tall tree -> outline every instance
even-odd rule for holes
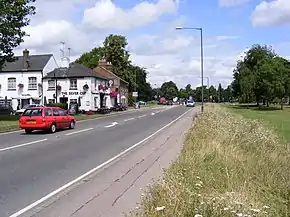
[[[173,99],[173,98],[178,96],[179,92],[178,94],[178,89],[176,85],[173,81],[168,81],[170,82],[164,82],[161,87],[161,90],[162,96],[168,99]]]
[[[30,22],[29,16],[35,14],[35,7],[30,4],[36,1],[34,0],[13,0],[15,1],[7,0],[1,0],[0,3],[0,70],[1,70],[5,62],[10,62],[14,61],[14,56],[13,49],[21,44],[26,33],[23,29],[23,27],[28,26]]]
[[[105,56],[105,50],[101,47],[97,47],[99,48],[94,48],[89,52],[87,52],[81,55],[75,62],[83,65],[87,67],[92,69],[93,68],[97,67],[98,63],[101,58]]]

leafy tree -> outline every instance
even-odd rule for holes
[[[99,48],[94,48],[89,52],[87,52],[81,55],[75,62],[83,65],[87,67],[92,69],[96,67],[97,67],[98,63],[101,58],[105,56],[105,50],[101,47],[97,47]]]
[[[168,81],[170,82],[164,82],[162,85],[160,90],[162,94],[162,96],[168,99],[173,99],[173,98],[178,96],[178,89],[176,85],[173,81]]]
[[[7,0],[1,0],[0,3],[0,71],[3,66],[5,62],[10,62],[14,61],[14,56],[13,49],[20,45],[23,41],[23,39],[26,33],[22,28],[29,25],[30,22],[29,15],[35,15],[35,7],[30,4],[36,1],[34,0],[13,0],[15,1]]]

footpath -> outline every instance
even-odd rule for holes
[[[131,211],[138,211],[141,199],[147,189],[148,185],[152,183],[153,179],[158,179],[162,174],[165,169],[169,167],[179,154],[188,131],[192,125],[194,119],[199,109],[195,108],[181,118],[176,122],[137,148],[133,150],[126,155],[99,171],[57,196],[47,201],[39,207],[28,212],[23,216],[48,217],[112,217],[125,216]]]

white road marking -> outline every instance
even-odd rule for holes
[[[153,113],[152,111],[151,115],[155,115],[154,111]]]
[[[87,128],[82,130],[76,131],[69,133],[66,134],[67,136],[80,133],[84,132],[95,129],[93,128]]]
[[[17,217],[30,210],[38,205],[42,203],[66,189],[78,182],[82,180],[93,173],[109,164],[115,160],[121,157],[133,149],[137,147],[145,142],[174,123],[180,119],[188,113],[194,109],[191,109],[185,112],[174,120],[164,126],[155,132],[144,139],[133,145],[127,149],[115,156],[105,162],[101,164],[84,174],[80,176],[68,183],[59,188],[43,197],[40,199],[29,205],[17,212],[9,216],[10,217]]]
[[[126,122],[132,120],[136,119],[134,118],[131,118],[123,120]]]
[[[38,141],[29,142],[18,145],[16,145],[0,149],[0,152],[6,151],[22,147],[27,146],[38,143],[43,142],[48,140],[47,137],[46,139],[36,140]]]
[[[116,122],[114,122],[110,125],[105,126],[105,128],[108,128],[113,127],[119,123]]]
[[[146,116],[146,115],[142,115],[137,118],[147,117]]]

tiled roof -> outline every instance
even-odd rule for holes
[[[106,80],[108,80],[108,78],[103,77],[94,72],[93,70],[82,65],[77,63],[70,63],[69,67],[67,68],[57,68],[47,74],[44,78],[55,78],[53,77],[60,78],[69,78],[86,77],[93,77],[100,78]]]
[[[27,70],[24,71],[42,71],[50,59],[53,55],[51,54],[45,54],[41,55],[29,55],[29,66]],[[14,62],[9,62],[5,63],[0,73],[3,72],[16,72],[23,71],[24,66],[23,63],[23,56],[16,56]]]

